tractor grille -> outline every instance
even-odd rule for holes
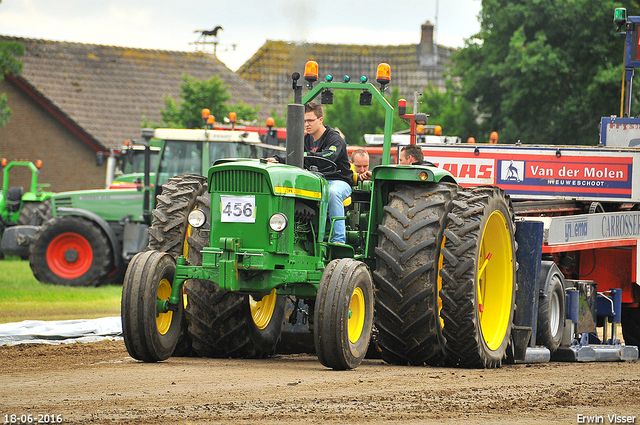
[[[55,200],[55,205],[56,211],[58,208],[65,207],[73,207],[73,203],[72,202],[71,197],[56,197]]]
[[[263,174],[245,170],[226,170],[211,174],[210,190],[212,193],[219,192],[230,192],[253,193],[264,193],[268,188],[266,180]]]

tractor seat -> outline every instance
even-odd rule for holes
[[[17,186],[12,186],[7,191],[7,210],[12,213],[18,211],[24,192],[23,187]]]

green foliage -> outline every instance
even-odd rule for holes
[[[0,306],[0,323],[16,322],[24,320],[55,320],[86,319],[115,316],[120,314],[121,285],[110,285],[86,288],[78,287],[58,286],[41,283],[35,279],[27,261],[22,261],[14,257],[8,257],[0,262]]]
[[[422,95],[419,99],[420,104],[419,111],[429,114],[428,125],[440,125],[443,130],[443,135],[453,135],[461,137],[464,142],[470,136],[475,137],[478,133],[478,125],[475,119],[475,111],[472,103],[460,95],[461,87],[452,80],[447,78],[446,83],[446,91],[441,90],[431,84],[425,89]]]
[[[624,6],[630,11],[638,10],[638,2],[630,0],[568,0],[484,0],[480,17],[481,29],[454,58],[453,73],[462,79],[461,95],[477,108],[476,113],[481,119],[477,140],[488,140],[488,134],[494,130],[499,132],[501,142],[514,143],[520,139],[522,143],[583,144],[597,144],[599,117],[619,114],[621,80],[623,69],[624,37],[618,35],[612,22],[613,12],[616,7]]]
[[[275,127],[286,127],[286,107],[285,110],[285,117],[280,117],[275,110],[271,110],[269,116],[273,118],[275,123]]]
[[[325,116],[324,123],[334,128],[338,128],[344,135],[348,145],[357,145],[365,143],[363,139],[364,134],[381,134],[384,130],[385,115],[384,108],[373,98],[371,106],[361,106],[359,103],[359,91],[349,90],[334,90],[334,100],[332,105],[325,105]],[[395,108],[399,99],[399,91],[395,86],[390,97],[387,97],[387,101]],[[408,128],[407,125],[394,115],[394,119],[393,132]]]
[[[2,81],[6,72],[16,76],[22,73],[23,64],[15,58],[23,56],[25,49],[23,45],[18,42],[12,41],[7,42],[0,42],[0,81]],[[13,111],[8,106],[7,94],[3,93],[0,96],[0,127],[4,128],[8,122]]]
[[[256,115],[260,108],[255,108],[245,105],[241,101],[234,105],[226,105],[231,97],[227,92],[228,88],[217,75],[207,80],[199,80],[183,74],[183,82],[180,88],[182,101],[179,105],[171,96],[163,96],[165,103],[165,108],[160,111],[163,119],[163,125],[174,128],[204,128],[201,112],[203,108],[208,108],[217,121],[221,123],[230,111],[236,112],[238,120],[252,121],[256,119]]]

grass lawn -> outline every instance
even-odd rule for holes
[[[0,323],[18,322],[25,320],[55,320],[88,319],[116,316],[120,316],[120,302],[122,291],[122,285],[109,285],[97,287],[73,287],[59,286],[41,283],[35,279],[27,261],[9,257],[0,261]]]

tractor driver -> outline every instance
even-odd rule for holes
[[[304,148],[306,157],[321,157],[333,161],[337,166],[337,170],[330,174],[324,174],[329,183],[329,202],[328,209],[329,217],[344,217],[344,200],[349,197],[352,191],[353,175],[350,166],[346,143],[338,131],[323,123],[323,109],[321,105],[314,102],[305,103],[305,127]],[[330,242],[344,244],[346,240],[346,231],[345,220],[335,220]],[[268,161],[284,162],[279,156],[268,158]],[[322,161],[317,161],[318,167],[323,167]]]

